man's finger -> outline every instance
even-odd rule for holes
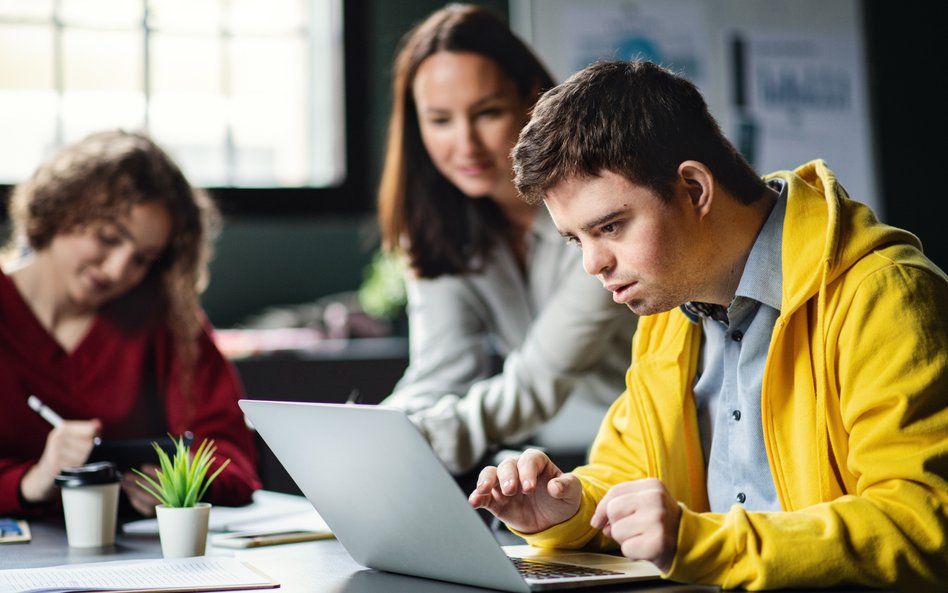
[[[500,490],[505,496],[512,496],[520,493],[520,482],[518,468],[518,457],[511,457],[504,460],[498,465],[496,474]]]
[[[519,458],[517,464],[521,491],[525,493],[531,492],[535,489],[541,474],[545,472],[548,468],[553,468],[555,476],[562,473],[554,466],[548,456],[544,453],[536,449],[527,449]]]

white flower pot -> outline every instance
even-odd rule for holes
[[[163,504],[156,507],[162,553],[164,558],[177,558],[197,556],[201,556],[205,554],[211,504],[203,503],[197,503],[194,507],[182,508],[169,507]]]

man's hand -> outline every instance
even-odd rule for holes
[[[513,529],[525,533],[534,533],[545,530],[574,516],[580,505],[582,490],[580,480],[571,474],[565,474],[543,453],[534,449],[528,449],[521,456],[505,459],[497,467],[489,466],[482,470],[476,488],[469,498],[470,504],[476,508],[485,508]]]
[[[155,506],[160,502],[136,483],[139,481],[145,482],[142,478],[132,471],[123,472],[121,486],[133,508],[144,516],[149,517],[156,516]],[[154,479],[157,479],[157,472],[159,468],[155,464],[145,463],[138,470]]]
[[[81,466],[86,462],[93,447],[95,438],[101,430],[101,422],[96,419],[85,421],[66,421],[48,433],[44,450],[38,462],[25,473],[20,484],[21,495],[28,502],[45,502],[53,497],[55,490],[54,479],[63,468]]]
[[[603,529],[604,534],[618,542],[624,556],[632,560],[648,560],[665,573],[670,569],[676,552],[681,510],[660,479],[649,478],[622,483],[612,487],[599,503],[591,520],[592,527]]]

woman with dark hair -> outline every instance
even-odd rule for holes
[[[253,442],[236,402],[243,392],[234,368],[215,347],[197,298],[204,285],[218,211],[207,194],[191,186],[169,156],[144,135],[121,132],[103,132],[92,135],[60,151],[13,191],[9,207],[12,235],[0,261],[0,487],[0,514],[43,513],[59,503],[53,479],[62,468],[84,464],[92,451],[94,439],[119,440],[191,433],[196,440],[214,439],[218,448],[216,466],[229,457],[231,464],[211,486],[209,499],[220,504],[247,504],[258,483]],[[134,474],[126,472],[122,487],[134,509],[153,516],[156,501],[134,484]],[[59,427],[52,427],[27,405],[32,394],[65,419]]]
[[[581,462],[607,407],[621,393],[636,316],[611,301],[609,293],[583,271],[580,252],[567,246],[544,209],[521,201],[514,185],[510,153],[537,97],[554,82],[538,59],[504,22],[482,7],[454,4],[437,11],[405,35],[395,61],[392,110],[387,152],[379,196],[379,219],[384,247],[404,256],[409,268],[407,281],[410,346],[410,367],[385,403],[405,409],[447,466],[457,475],[473,467],[494,447],[519,444],[527,439]],[[491,354],[498,354],[504,363],[498,372]]]

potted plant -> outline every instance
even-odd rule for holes
[[[156,443],[152,443],[158,455],[160,466],[155,479],[136,469],[132,469],[144,482],[135,480],[137,484],[160,502],[156,510],[163,557],[172,558],[204,555],[205,550],[211,504],[200,501],[212,482],[231,461],[227,458],[213,473],[207,474],[215,458],[216,447],[213,440],[204,439],[200,445],[193,453],[183,437],[173,438],[175,450],[172,458]]]

